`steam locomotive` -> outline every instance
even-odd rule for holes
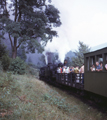
[[[92,97],[96,100],[106,99],[107,101],[107,69],[106,71],[105,66],[107,59],[107,47],[103,48],[96,51],[95,51],[87,53],[84,54],[84,69],[84,74],[80,73],[57,73],[57,67],[62,65],[61,63],[59,64],[53,64],[51,63],[44,67],[40,68],[40,72],[39,75],[40,79],[48,81],[54,81],[55,83],[67,86],[74,88],[79,91]],[[98,72],[99,71],[91,71],[90,67],[94,64],[95,66],[96,61],[101,62],[103,62],[103,70]]]

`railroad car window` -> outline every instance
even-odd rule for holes
[[[90,63],[91,67],[93,65],[95,65],[95,56],[91,57],[90,61],[91,59]]]
[[[97,61],[100,63],[101,62],[103,62],[103,58],[102,55],[98,55],[97,57]]]
[[[95,56],[91,56],[90,59],[90,71],[93,71],[91,72],[95,71]]]
[[[89,71],[89,58],[87,56],[86,61],[86,70]]]
[[[95,71],[95,56],[91,56],[90,59],[90,71],[93,71],[91,72]]]

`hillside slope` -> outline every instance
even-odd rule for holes
[[[10,73],[0,73],[1,77],[0,76],[0,81],[1,81],[6,78],[6,79],[15,81],[14,82],[14,87],[9,86],[12,88],[12,92],[11,89],[8,94],[5,96],[1,93],[5,91],[5,89],[0,90],[1,97],[0,100],[0,119],[3,120],[106,120],[106,116],[91,107],[86,105],[76,98],[71,95],[69,95],[62,91],[57,88],[51,86],[35,78],[35,76],[27,75],[11,75],[11,78],[9,74]]]

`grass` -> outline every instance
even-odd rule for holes
[[[0,89],[0,119],[3,120],[106,120],[106,115],[87,105],[82,102],[76,98],[71,95],[69,95],[62,91],[57,88],[53,87],[48,85],[42,81],[40,81],[34,76],[27,74],[29,75],[11,75],[11,73],[7,73],[1,72],[0,75],[0,79],[2,86]],[[4,84],[3,82],[4,80]]]

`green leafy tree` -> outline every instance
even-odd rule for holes
[[[90,50],[89,46],[85,45],[83,42],[79,41],[79,46],[77,51],[76,49],[75,53],[74,51],[75,57],[72,57],[72,64],[73,66],[77,66],[81,67],[84,63],[84,53],[90,52]]]
[[[21,46],[21,48],[20,46],[18,50],[17,51],[17,56],[21,58],[22,60],[26,61],[26,57],[27,59],[25,48]]]
[[[2,30],[2,34],[0,35],[2,36],[6,33],[7,33],[11,44],[12,52],[12,58],[16,58],[17,54],[17,49],[22,45],[24,45],[26,48],[27,52],[31,52],[34,53],[36,48],[39,51],[37,52],[42,52],[44,49],[44,47],[50,39],[51,42],[54,36],[57,36],[57,33],[54,29],[53,31],[53,27],[58,27],[61,25],[59,13],[58,9],[57,9],[52,5],[49,3],[52,1],[47,2],[46,0],[11,0],[11,4],[9,1],[10,0],[1,0],[0,3],[0,30]]]

